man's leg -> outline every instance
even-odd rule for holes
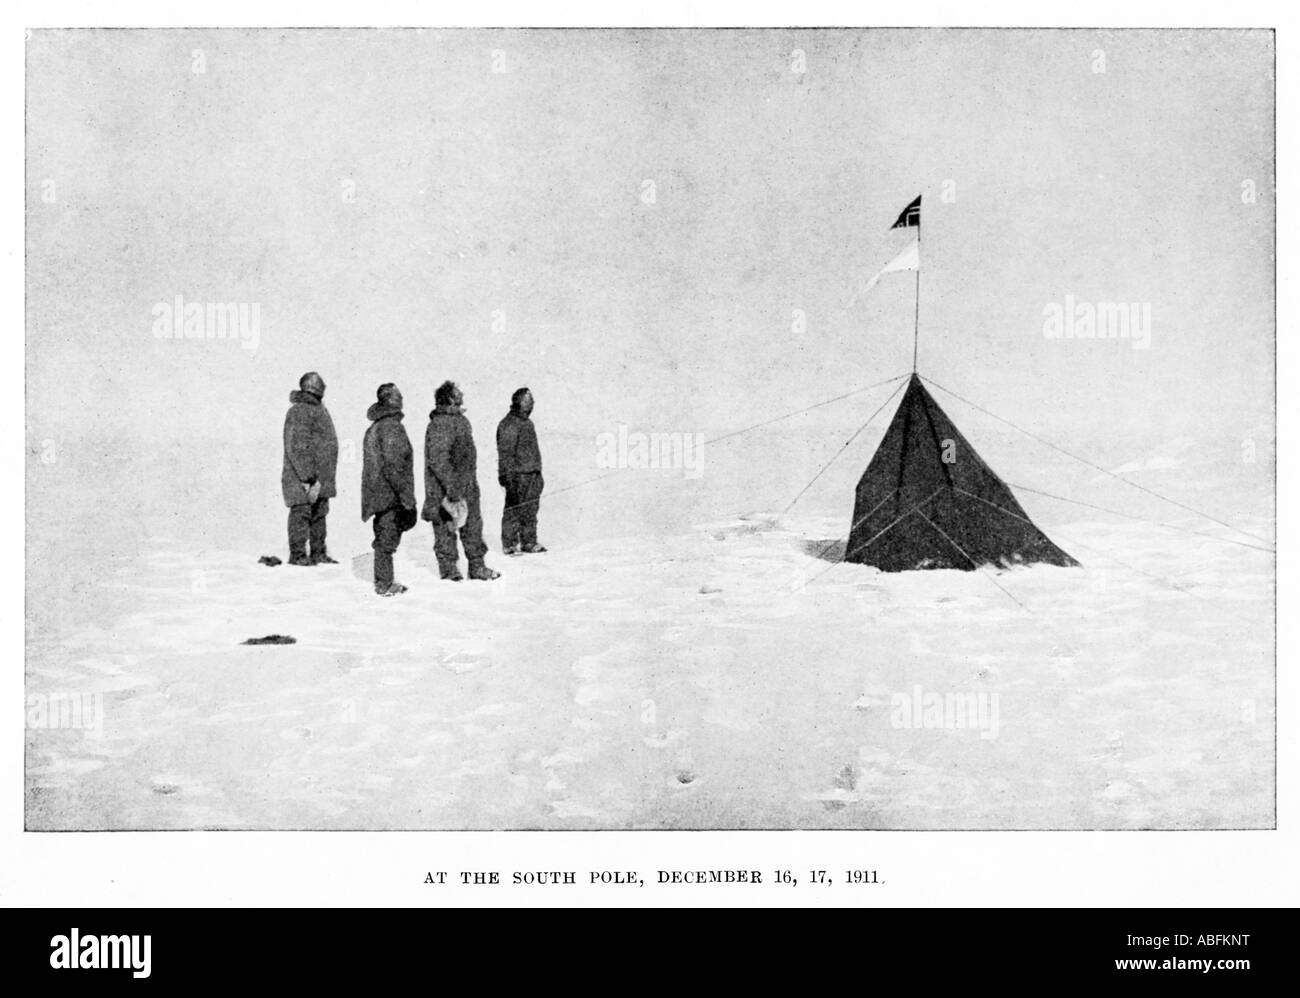
[[[522,497],[522,505],[520,509],[520,534],[522,547],[526,550],[537,545],[537,519],[543,479],[539,471],[523,476],[525,486]]]
[[[372,545],[374,552],[374,578],[376,592],[382,594],[387,592],[393,584],[393,555],[400,541],[401,532],[397,525],[397,510],[390,509],[376,514],[373,518],[374,541]]]
[[[289,507],[288,515],[288,534],[290,558],[290,564],[297,565],[308,565],[307,546],[309,535],[309,528],[312,506],[306,502]]]
[[[459,581],[462,577],[458,569],[458,552],[455,527],[446,511],[439,507],[436,518],[432,522],[434,537],[434,548],[441,578]]]
[[[326,520],[329,510],[329,498],[320,498],[312,508],[309,530],[310,542],[310,559],[314,564],[325,563],[336,563],[328,555],[326,541]]]
[[[467,497],[468,513],[465,525],[460,529],[460,538],[469,563],[469,575],[470,579],[489,580],[499,577],[498,573],[486,567],[484,559],[488,549],[482,535],[482,526],[480,495],[476,492]]]
[[[507,479],[502,522],[502,549],[506,554],[520,547],[520,507],[524,501],[519,487],[521,476],[511,474]]]
[[[466,497],[468,512],[466,522],[459,532],[461,542],[470,565],[481,564],[487,551],[487,547],[482,535],[483,524],[481,514],[480,496],[475,493]]]
[[[389,517],[387,529],[391,532],[391,550],[394,554],[399,547],[404,532],[413,521],[408,518],[412,512],[399,507],[395,507],[387,511]],[[390,584],[390,595],[404,592],[408,588],[395,580]],[[389,559],[391,567],[391,553]]]

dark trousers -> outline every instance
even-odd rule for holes
[[[315,504],[305,502],[289,507],[288,516],[288,533],[290,558],[306,557],[308,541],[313,556],[320,556],[326,554],[326,518],[329,508],[329,498],[319,498]]]
[[[502,517],[502,548],[526,547],[537,543],[537,517],[544,484],[541,471],[508,475],[506,481],[505,504]]]
[[[465,497],[469,510],[466,522],[459,532],[459,538],[470,566],[483,563],[487,548],[482,535],[482,522],[479,493],[475,492]],[[440,506],[438,510],[438,517],[433,523],[435,553],[440,570],[443,574],[456,567],[458,560],[457,533],[452,517]]]
[[[393,583],[393,556],[399,546],[402,534],[413,526],[416,520],[416,512],[398,506],[376,513],[373,518],[374,579],[377,586]]]

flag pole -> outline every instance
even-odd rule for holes
[[[920,256],[921,230],[920,219],[918,215],[917,226],[918,230],[917,239],[917,265],[915,283],[915,305],[914,328],[914,337],[913,374],[917,372],[917,345],[919,337],[919,291],[921,268]]]

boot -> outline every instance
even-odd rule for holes
[[[376,583],[375,588],[376,594],[385,597],[399,595],[407,591],[407,587],[395,581],[387,584],[380,583]]]
[[[469,575],[471,579],[485,581],[496,580],[501,574],[487,567],[484,563],[478,563],[470,566]]]
[[[544,553],[548,550],[539,543],[534,542],[523,547],[522,549],[523,553]]]
[[[318,553],[313,553],[309,560],[311,565],[328,564],[339,564],[336,560],[331,557],[325,552]]]
[[[295,566],[309,567],[314,564],[305,554],[295,554],[289,559],[289,564]]]
[[[516,556],[522,553],[521,548],[517,545],[508,545],[503,548],[503,554],[507,556]]]
[[[457,582],[463,581],[464,577],[456,565],[452,565],[446,567],[440,566],[440,578],[443,580]]]

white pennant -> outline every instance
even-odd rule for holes
[[[886,273],[919,270],[919,239],[915,239],[890,261],[857,292],[847,307],[851,308],[858,298],[871,290]]]

